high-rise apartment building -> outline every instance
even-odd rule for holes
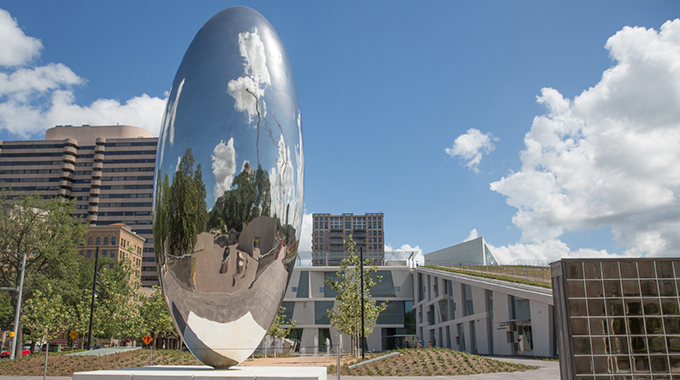
[[[126,125],[106,126],[67,126],[55,126],[47,131],[45,140],[22,141],[0,141],[0,185],[11,188],[13,194],[41,192],[44,197],[62,196],[69,199],[76,199],[76,215],[85,219],[98,226],[125,223],[134,232],[144,238],[141,277],[142,286],[158,285],[155,262],[152,233],[152,206],[156,150],[158,139],[144,129]]]
[[[355,215],[351,213],[347,213],[340,215],[333,215],[326,213],[313,213],[312,262],[314,266],[337,266],[347,254],[347,247],[345,242],[351,236],[356,244],[355,248],[357,252],[361,249],[365,259],[370,259],[374,265],[384,265],[384,213],[369,213],[362,215]]]

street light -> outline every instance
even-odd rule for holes
[[[22,268],[20,278],[20,283],[18,289],[18,296],[17,305],[15,311],[14,329],[13,332],[14,334],[12,338],[11,345],[10,360],[13,360],[15,357],[17,338],[18,330],[21,308],[24,278],[27,256],[24,252],[22,262]]]
[[[364,289],[363,266],[363,246],[360,246],[360,271],[361,291],[361,295],[360,293],[361,299],[361,348],[362,360],[364,359],[365,353],[364,340],[365,340],[364,317]]]
[[[89,351],[91,347],[92,325],[94,308],[95,296],[98,291],[96,287],[98,283],[97,281],[98,271],[98,256],[99,248],[97,245],[95,252],[94,278],[92,291],[91,308],[88,337],[87,347]]]

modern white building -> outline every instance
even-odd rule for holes
[[[468,265],[498,265],[498,262],[489,249],[483,237],[475,239],[453,246],[436,251],[425,255],[425,265],[451,266]]]
[[[335,302],[335,292],[325,281],[330,278],[336,279],[337,266],[317,266],[315,267],[295,267],[282,304],[286,309],[286,320],[295,320],[297,326],[288,338],[300,341],[303,348],[311,354],[314,347],[314,339],[317,335],[319,352],[326,352],[326,337],[330,340],[332,347],[337,346],[339,331],[330,327],[330,321],[326,311],[332,308]],[[413,307],[413,284],[411,268],[405,265],[399,266],[379,266],[376,275],[382,277],[382,281],[371,289],[371,296],[380,301],[388,300],[388,308],[380,314],[372,334],[367,336],[368,350],[383,351],[405,346],[405,337],[415,335],[415,323]],[[343,350],[350,350],[351,346],[348,336],[343,336]]]
[[[407,346],[409,342],[420,341],[423,347],[430,345],[481,354],[510,355],[557,356],[552,290],[548,288],[449,272],[445,270],[421,267],[413,269],[405,265],[393,266],[379,266],[377,275],[382,276],[382,281],[372,289],[372,296],[378,300],[388,299],[388,307],[380,316],[372,334],[367,337],[368,349],[374,351],[384,351]],[[340,267],[317,266],[313,267],[295,267],[282,304],[286,309],[286,320],[295,320],[297,325],[289,338],[299,341],[309,355],[314,351],[316,335],[319,353],[326,353],[326,337],[335,348],[338,341],[338,330],[330,327],[327,310],[333,307],[335,294],[325,280],[333,278]],[[349,337],[343,336],[343,350],[350,350]]]
[[[551,289],[547,288],[450,272],[445,270],[420,267],[414,270],[413,283],[417,321],[417,335],[424,347],[429,345],[480,354],[507,355],[557,356],[556,336],[554,318],[553,298]]]

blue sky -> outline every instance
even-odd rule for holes
[[[680,23],[680,4],[676,1],[512,1],[381,1],[359,2],[273,1],[231,2],[120,1],[100,2],[78,1],[0,2],[0,125],[1,140],[44,139],[44,130],[58,124],[133,124],[158,133],[166,97],[184,52],[200,27],[215,13],[231,5],[248,5],[261,13],[275,26],[287,49],[297,82],[305,145],[305,213],[385,212],[386,243],[393,249],[421,248],[425,254],[482,235],[502,262],[557,259],[564,256],[677,255],[680,244]],[[302,250],[309,248],[309,234],[303,229]]]

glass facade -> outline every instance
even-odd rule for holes
[[[639,259],[635,260],[579,260],[565,259],[552,264],[552,270],[555,304],[563,309],[561,313],[557,311],[559,332],[563,338],[560,357],[567,353],[568,359],[561,363],[562,378],[583,380],[598,379],[626,380],[649,379],[680,379],[680,314],[678,292],[680,281],[680,259],[670,260]]]

